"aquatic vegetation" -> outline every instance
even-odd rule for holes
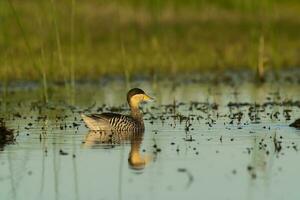
[[[14,142],[15,140],[15,138],[14,133],[12,129],[9,129],[7,128],[3,118],[0,118],[0,150],[2,151],[4,146],[7,144],[10,144]]]
[[[100,77],[113,76],[124,76],[129,87],[133,77],[144,75],[154,78],[159,74],[172,75],[213,71],[222,74],[225,69],[236,70],[249,69],[260,77],[270,73],[279,75],[281,70],[300,65],[297,55],[298,39],[299,6],[297,1],[279,1],[275,0],[243,2],[231,0],[226,2],[221,0],[207,1],[169,1],[165,2],[160,0],[154,2],[118,1],[91,1],[87,2],[71,1],[40,1],[32,0],[24,2],[17,2],[10,0],[1,2],[1,27],[0,40],[3,47],[0,53],[0,58],[9,64],[9,68],[6,73],[0,68],[0,79],[6,76],[8,80],[42,80],[42,71],[48,81],[62,81],[74,87],[75,80],[92,79],[97,81]],[[43,60],[43,64],[39,65],[39,60]]]

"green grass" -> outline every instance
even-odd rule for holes
[[[299,48],[300,44],[300,5],[299,1],[267,0],[240,1],[236,0],[189,0],[185,1],[175,0],[138,0],[66,1],[50,0],[46,1],[30,0],[26,1],[4,0],[0,2],[0,21],[1,25],[0,38],[0,76],[1,80],[41,80],[45,88],[45,98],[47,98],[47,81],[55,80],[65,82],[71,89],[75,87],[75,80],[82,79],[97,79],[107,75],[120,75],[125,77],[129,82],[132,76],[139,75],[192,73],[212,70],[237,69],[250,69],[255,70],[263,58],[266,70],[276,70],[291,67],[300,66]],[[264,54],[260,55],[260,37],[264,37]],[[4,67],[9,64],[8,69]]]

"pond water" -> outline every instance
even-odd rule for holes
[[[257,85],[247,82],[236,84],[214,84],[195,82],[177,84],[167,81],[155,82],[144,80],[132,82],[130,86],[119,80],[106,82],[77,84],[75,95],[68,95],[68,90],[64,87],[56,85],[51,86],[48,105],[40,103],[41,89],[34,84],[18,85],[9,88],[5,94],[2,90],[1,115],[6,127],[13,130],[16,141],[0,144],[0,199],[12,200],[19,199],[88,199],[92,200],[105,199],[200,199],[230,199],[234,200],[247,199],[299,199],[300,167],[300,130],[288,126],[296,119],[300,117],[300,85],[296,83],[268,83]],[[126,93],[129,87],[140,87],[156,98],[155,102],[142,105],[145,122],[145,132],[135,137],[128,135],[118,136],[116,140],[102,140],[98,134],[89,133],[80,117],[80,112],[87,113],[109,111],[128,113],[126,102]]]

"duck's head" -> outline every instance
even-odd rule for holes
[[[148,95],[141,89],[137,88],[134,88],[130,90],[127,94],[127,100],[129,105],[134,106],[138,106],[140,103],[145,102],[151,101],[154,99]]]

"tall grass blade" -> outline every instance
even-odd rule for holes
[[[259,43],[258,56],[257,75],[258,80],[262,82],[265,81],[265,65],[264,67],[265,63],[265,42],[264,37],[262,34],[259,39]]]

